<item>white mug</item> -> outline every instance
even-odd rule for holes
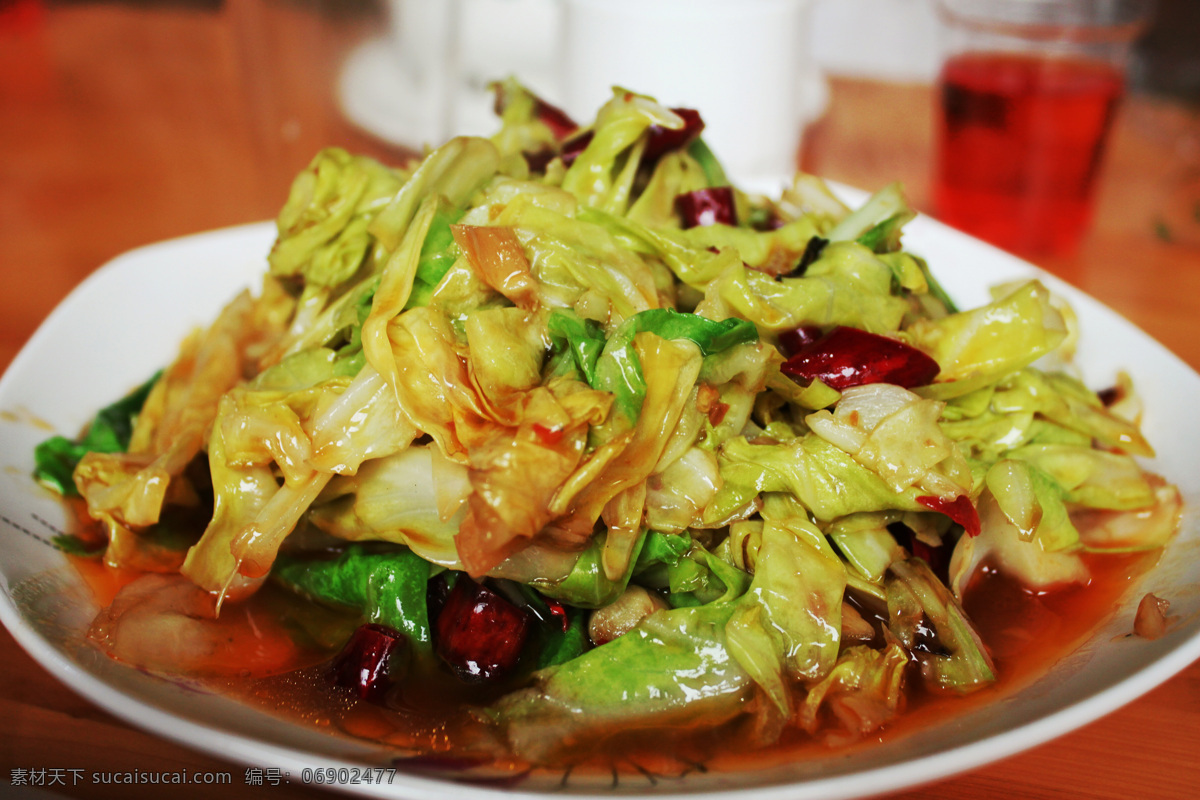
[[[704,137],[733,179],[743,181],[789,176],[795,168],[802,127],[823,100],[824,84],[810,56],[808,20],[812,0],[390,0],[391,32],[384,51],[373,51],[351,67],[351,80],[343,81],[351,107],[394,141],[410,145],[435,144],[458,133],[486,135],[496,130],[487,83],[511,74],[582,123],[589,122],[615,85],[655,97],[668,106],[698,109],[706,123]]]
[[[436,144],[458,134],[487,135],[494,131],[498,123],[492,111],[491,82],[515,75],[534,91],[550,99],[560,94],[557,41],[561,30],[561,0],[389,0],[390,44],[395,57],[387,65],[398,70],[406,102],[404,131],[408,131],[404,144]]]
[[[668,106],[695,108],[706,122],[704,139],[733,178],[745,181],[790,174],[794,172],[806,108],[802,93],[810,88],[816,70],[809,62],[807,20],[811,0],[565,0],[562,49],[563,101],[569,113],[585,118],[610,96],[613,84],[652,96]]]

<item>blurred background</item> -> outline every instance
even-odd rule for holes
[[[32,263],[52,257],[45,251],[63,228],[94,231],[95,236],[74,236],[91,252],[70,254],[93,266],[128,246],[211,227],[274,216],[291,178],[322,146],[339,145],[392,160],[452,132],[486,133],[490,128],[486,81],[514,71],[545,97],[582,116],[604,98],[563,98],[563,8],[607,4],[574,0],[459,0],[457,20],[442,19],[445,0],[0,0],[0,226],[22,228],[50,223],[29,253],[0,251],[2,263]],[[804,15],[787,70],[761,70],[744,84],[789,106],[798,120],[792,150],[803,169],[871,189],[885,176],[903,180],[915,204],[928,210],[933,111],[930,92],[941,62],[939,22],[931,0],[796,0]],[[1180,170],[1195,170],[1200,162],[1194,118],[1200,97],[1200,4],[1193,0],[1161,0],[1155,20],[1137,45],[1130,71],[1131,92],[1180,110],[1174,116],[1125,107],[1142,133],[1177,158]],[[719,63],[727,73],[746,60],[746,52],[692,39],[676,44],[661,56]],[[1146,210],[1172,234],[1195,239],[1178,211],[1163,204]],[[711,126],[721,124],[721,108],[705,107]],[[716,150],[727,161],[740,154]]]
[[[574,48],[563,47],[564,9],[603,6],[655,7],[625,0],[186,0],[0,0],[0,231],[0,264],[5,281],[15,338],[0,340],[0,364],[7,364],[33,327],[74,284],[114,254],[171,236],[275,216],[292,178],[322,146],[337,145],[394,162],[447,130],[485,133],[489,127],[486,81],[513,71],[574,114],[579,104],[561,96]],[[930,212],[937,76],[943,39],[932,0],[793,0],[802,15],[787,31],[796,40],[788,63],[744,75],[751,46],[734,47],[695,36],[660,37],[653,49],[700,75],[729,76],[758,97],[776,98],[792,126],[769,124],[773,135],[790,137],[792,161],[808,171],[869,190],[899,178],[916,206]],[[1130,69],[1130,102],[1122,103],[1097,193],[1096,223],[1077,255],[1039,260],[1094,292],[1079,265],[1113,249],[1113,237],[1151,233],[1153,242],[1200,247],[1200,4],[1192,0],[1160,0],[1157,15],[1136,45]],[[735,116],[704,105],[710,127]],[[724,160],[741,156],[714,146]],[[452,5],[461,18],[445,18]]]
[[[640,23],[612,28],[612,46],[592,52],[577,46],[580,25],[608,23],[585,14],[632,7],[646,24],[655,10],[676,0],[286,0],[0,0],[0,370],[4,370],[43,318],[72,288],[111,257],[136,246],[214,228],[275,217],[292,179],[321,147],[336,145],[395,163],[449,131],[487,132],[486,82],[512,71],[573,114],[594,106],[585,89],[609,74],[595,65],[637,46]],[[932,0],[746,0],[738,12],[773,4],[788,15],[779,65],[746,69],[763,47],[695,31],[642,43],[643,71],[669,63],[715,87],[757,97],[758,129],[783,138],[786,164],[870,191],[900,179],[916,208],[932,213],[938,89],[944,39]],[[1200,363],[1200,96],[1200,1],[1160,0],[1156,15],[1134,45],[1125,97],[1117,109],[1095,191],[1095,219],[1074,253],[1037,257],[1038,263],[1116,308],[1197,368]],[[147,759],[197,765],[206,759],[130,729],[77,699],[29,661],[6,634],[0,632],[0,658],[13,676],[0,685],[0,707],[21,725],[0,739],[0,766],[38,764],[64,742],[86,743],[68,766],[144,768]],[[1076,755],[1123,753],[1123,764],[1148,764],[1163,781],[1192,777],[1139,794],[1183,798],[1194,793],[1196,724],[1181,733],[1156,724],[1161,712],[1198,707],[1200,670],[1195,664],[1180,679],[1068,740]],[[1020,781],[1030,794],[1011,793],[1013,775],[1002,763],[965,780],[976,796],[1077,796],[1079,774],[1061,770],[1055,743],[1023,757]],[[722,108],[700,105],[711,126],[722,117]],[[1122,733],[1131,728],[1154,732],[1132,741]],[[745,133],[756,130],[754,119],[737,115]],[[743,153],[717,149],[720,157],[736,161]],[[720,4],[697,0],[693,10]],[[661,97],[675,106],[688,98]],[[1168,760],[1173,772],[1152,767]]]

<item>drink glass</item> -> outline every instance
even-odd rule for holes
[[[1152,9],[1153,0],[937,0],[946,35],[946,56],[938,83],[937,154],[934,181],[936,214],[946,223],[1024,256],[1070,257],[1090,224],[1096,180],[1117,105],[1124,91],[1126,65],[1131,45],[1145,26]]]

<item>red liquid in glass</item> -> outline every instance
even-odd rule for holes
[[[939,161],[934,190],[938,216],[949,224],[1012,251],[1032,255],[1067,255],[1074,250],[1090,218],[1092,192],[1109,125],[1124,84],[1121,73],[1107,64],[1078,60],[1043,58],[1013,54],[987,53],[956,56],[946,63],[941,76]]]

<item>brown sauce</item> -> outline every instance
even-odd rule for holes
[[[355,699],[350,691],[333,686],[326,680],[327,663],[357,622],[344,615],[314,611],[311,604],[268,585],[224,623],[244,630],[238,640],[260,640],[259,651],[275,654],[286,640],[294,644],[295,658],[286,669],[263,677],[262,664],[230,663],[224,677],[206,681],[215,690],[293,722],[393,748],[397,763],[438,773],[485,765],[489,774],[521,776],[530,766],[495,754],[497,750],[486,729],[466,709],[483,705],[513,687],[487,689],[465,685],[444,671],[404,683],[390,695],[386,708]],[[1011,694],[1037,679],[1105,622],[1138,577],[1153,566],[1159,553],[1083,556],[1093,576],[1089,584],[1034,593],[986,565],[968,588],[964,606],[995,660],[998,682],[965,698],[926,691],[914,666],[907,677],[906,710],[882,729],[854,742],[841,742],[842,752],[898,738]],[[832,747],[826,736],[813,737],[793,725],[786,727],[776,743],[760,749],[731,750],[730,743],[752,741],[747,718],[717,728],[624,733],[592,746],[588,755],[559,766],[576,774],[680,775],[698,768],[726,771],[762,768],[797,759],[828,758]],[[98,560],[72,559],[102,605],[138,573],[103,566]],[[244,657],[247,650],[243,645],[230,653],[231,659]]]

